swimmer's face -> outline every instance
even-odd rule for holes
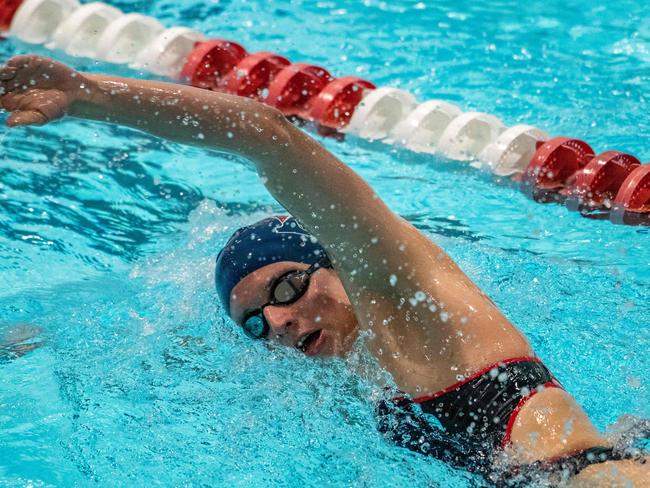
[[[351,349],[357,335],[357,321],[346,293],[336,272],[330,268],[318,268],[309,278],[309,283],[304,294],[296,301],[290,304],[265,306],[271,299],[271,289],[280,277],[291,271],[306,270],[310,266],[300,263],[286,261],[272,264],[259,269],[242,279],[231,291],[230,305],[231,317],[239,326],[252,312],[258,313],[263,306],[262,314],[269,326],[268,339],[279,344],[295,348],[310,356],[341,356]]]

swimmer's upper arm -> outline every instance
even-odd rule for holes
[[[468,307],[481,317],[499,317],[498,312],[444,252],[413,227],[391,211],[371,188],[351,169],[311,138],[286,120],[280,112],[253,100],[177,84],[79,73],[54,61],[36,56],[13,57],[0,71],[0,107],[12,111],[12,125],[42,124],[66,114],[78,117],[130,126],[173,141],[237,154],[254,162],[267,188],[287,209],[304,223],[328,251],[362,322],[372,325],[371,315],[392,316],[405,300],[426,294],[449,313],[449,322],[430,316],[429,308],[420,306],[415,317],[414,310],[402,310],[402,323],[418,321],[424,327],[410,328],[411,334],[428,330],[436,323],[444,336],[451,322],[462,315]]]
[[[267,188],[288,211],[302,221],[328,251],[344,281],[356,281],[357,286],[371,287],[378,291],[396,290],[389,276],[415,276],[431,269],[435,259],[450,264],[446,254],[417,230],[389,209],[373,189],[356,173],[326,149],[276,112],[275,116],[270,118],[277,126],[274,130],[276,139],[270,147],[268,157],[252,157]]]
[[[310,137],[292,124],[278,111],[253,100],[186,86],[152,81],[128,79],[97,75],[84,75],[88,86],[69,110],[72,115],[131,126],[174,141],[234,153],[249,159],[254,163],[268,190],[290,212],[305,224],[327,250],[349,291],[353,282],[358,286],[369,287],[380,292],[384,289],[404,294],[405,279],[396,287],[391,287],[388,276],[407,277],[432,269],[431,257],[446,258],[445,254],[409,224],[392,212],[366,182],[350,168]],[[421,282],[429,273],[423,273]]]
[[[355,276],[366,284],[380,273],[382,267],[408,266],[415,262],[413,252],[422,248],[422,242],[433,245],[408,224],[392,212],[362,178],[313,139],[292,124],[277,110],[253,100],[176,84],[86,74],[89,90],[81,92],[81,98],[69,109],[72,115],[131,126],[174,141],[234,153],[249,159],[254,163],[268,190],[290,212],[305,224],[327,249],[343,279],[349,281]],[[395,263],[393,257],[405,262]]]

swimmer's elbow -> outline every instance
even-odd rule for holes
[[[260,137],[260,142],[262,145],[262,153],[277,158],[279,154],[285,152],[292,142],[292,134],[296,129],[290,121],[277,109],[270,107],[265,107],[264,115],[265,125],[264,130],[258,132]]]
[[[290,123],[283,113],[279,110],[273,107],[265,106],[267,113],[267,117],[270,122],[275,126],[279,127],[283,127]]]

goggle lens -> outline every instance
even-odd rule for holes
[[[263,309],[269,305],[288,305],[300,299],[307,289],[309,285],[310,275],[321,267],[330,267],[329,259],[325,256],[304,271],[292,271],[278,278],[271,290],[272,296],[272,301],[261,307],[258,311],[259,312],[249,315],[242,324],[245,334],[254,339],[260,339],[265,338],[269,335],[270,327],[263,315]]]
[[[256,339],[260,339],[265,337],[268,333],[267,327],[264,319],[260,313],[248,317],[242,326],[245,334],[251,338]]]
[[[304,292],[308,284],[308,275],[304,272],[292,272],[278,280],[273,289],[274,304],[287,304],[297,300]]]

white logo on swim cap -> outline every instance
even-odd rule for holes
[[[296,235],[300,236],[304,239],[311,238],[312,237],[306,229],[297,220],[287,216],[274,216],[273,218],[277,220],[280,224],[272,229],[272,232],[277,234],[292,235]]]

